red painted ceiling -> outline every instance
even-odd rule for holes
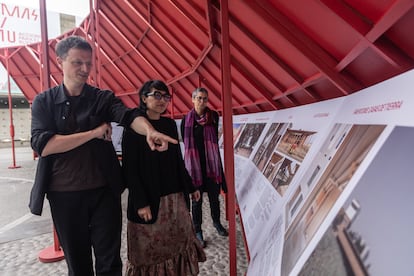
[[[138,104],[137,89],[147,80],[157,78],[167,82],[173,94],[173,101],[168,110],[169,115],[176,118],[187,112],[192,106],[190,93],[198,86],[204,86],[209,90],[210,106],[217,110],[222,111],[222,93],[223,82],[222,49],[229,49],[231,91],[223,91],[232,95],[233,114],[253,113],[293,107],[347,95],[414,68],[414,0],[296,0],[250,1],[228,0],[228,16],[220,10],[222,1],[152,0],[130,0],[120,1],[98,0],[80,27],[48,42],[50,74],[50,85],[54,86],[62,80],[61,72],[55,60],[54,46],[65,36],[75,34],[87,37],[96,47],[96,71],[91,74],[90,83],[110,89],[130,108]],[[44,88],[41,79],[41,43],[25,46],[0,49],[0,60],[4,65],[8,64],[10,74],[30,102]],[[228,26],[229,35],[221,31]]]

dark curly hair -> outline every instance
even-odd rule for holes
[[[77,49],[86,50],[92,52],[92,48],[90,44],[83,38],[79,36],[70,36],[65,38],[57,43],[55,48],[56,54],[59,58],[65,59],[70,49],[74,48]]]

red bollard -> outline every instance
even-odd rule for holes
[[[60,243],[58,239],[57,234],[54,227],[53,228],[54,245],[46,248],[44,249],[40,252],[38,257],[40,261],[44,263],[48,263],[60,261],[64,259],[64,255],[63,251],[60,246]]]

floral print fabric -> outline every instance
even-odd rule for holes
[[[128,221],[127,228],[128,256],[126,271],[126,276],[159,276],[163,275],[168,276],[198,275],[199,271],[198,262],[202,262],[206,260],[205,254],[195,235],[189,210],[188,210],[182,193],[175,193],[160,198],[160,208],[157,221],[153,224],[139,224]]]

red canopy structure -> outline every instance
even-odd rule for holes
[[[135,106],[138,100],[136,91],[142,83],[151,78],[162,79],[168,83],[175,98],[168,110],[171,116],[177,118],[186,113],[192,106],[189,95],[196,86],[205,86],[210,92],[210,105],[216,109],[222,111],[223,70],[222,57],[223,47],[229,47],[230,88],[223,92],[232,96],[232,114],[252,113],[287,108],[311,103],[350,94],[406,71],[414,67],[414,37],[411,30],[414,25],[414,0],[347,0],[343,1],[331,0],[241,1],[237,0],[221,1],[152,0],[140,1],[118,1],[100,0],[94,2],[91,12],[80,27],[48,42],[50,74],[50,85],[58,84],[62,80],[61,72],[56,63],[54,48],[57,42],[65,36],[74,34],[86,37],[94,44],[96,52],[96,73],[92,75],[91,82],[114,91],[128,106]],[[30,102],[41,90],[42,47],[40,43],[17,47],[9,47],[7,55],[5,49],[0,49],[0,61],[5,65],[8,58],[10,74]],[[222,2],[228,6],[228,13],[224,15],[221,8]],[[223,27],[228,26],[228,36],[223,36]]]

